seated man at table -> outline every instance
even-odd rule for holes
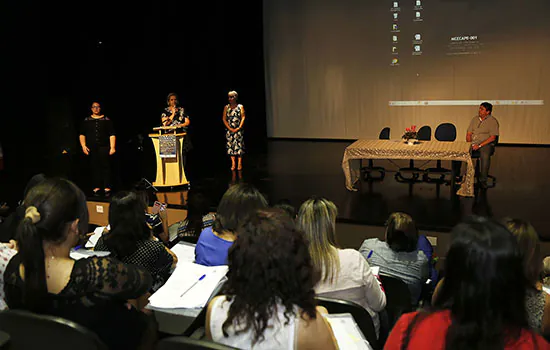
[[[485,188],[487,187],[487,182],[491,157],[496,140],[499,135],[499,124],[495,117],[492,116],[492,104],[484,101],[480,106],[478,116],[475,116],[471,121],[467,130],[466,141],[472,143],[471,147],[472,155],[480,158],[481,163],[480,168],[479,181],[480,187]],[[460,175],[460,169],[462,162],[453,162],[453,166],[455,167],[455,174]]]

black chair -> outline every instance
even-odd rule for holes
[[[95,333],[71,321],[59,317],[35,314],[27,311],[19,310],[8,310],[0,312],[0,330],[4,331],[10,336],[9,349],[14,350],[49,348],[59,350],[72,350],[76,349],[83,350],[107,350],[106,345],[99,339]]]
[[[330,314],[348,313],[352,315],[359,328],[373,349],[381,349],[376,333],[372,319],[368,311],[361,306],[353,302],[337,299],[317,296],[316,299],[319,305],[325,307]]]
[[[445,179],[446,175],[452,176],[453,173],[451,169],[443,168],[441,164],[441,160],[437,160],[436,167],[429,168],[425,170],[423,178],[425,182],[430,183],[447,184],[451,182]],[[456,126],[450,123],[441,123],[436,129],[434,137],[437,141],[446,142],[452,142],[456,140],[457,135]]]
[[[385,168],[378,166],[374,166],[374,163],[372,159],[368,159],[368,165],[364,167],[361,164],[361,177],[368,181],[382,181],[385,176]],[[390,140],[390,127],[384,127],[381,131],[379,135],[379,140]],[[378,176],[373,176],[373,173],[378,173]]]
[[[420,175],[423,171],[419,168],[414,166],[414,160],[410,159],[409,162],[409,167],[404,167],[399,169],[395,176],[396,181],[403,183],[412,183],[421,182]],[[422,141],[431,141],[431,126],[423,126],[418,130],[417,135],[417,140]]]
[[[407,284],[402,280],[388,276],[380,275],[380,277],[386,296],[386,306],[384,311],[381,315],[380,340],[385,342],[385,340],[393,327],[402,314],[412,312],[413,308],[411,300],[411,295]]]
[[[191,337],[194,333],[205,326],[206,320],[206,316],[208,304],[213,298],[221,294],[226,281],[219,283],[210,296],[207,304],[201,311],[185,331],[183,335],[187,337]]]
[[[232,350],[237,348],[232,347],[210,341],[194,339],[182,336],[175,336],[162,339],[157,343],[156,350],[200,350],[204,349],[217,350]]]
[[[3,331],[0,331],[0,350],[9,349],[10,347],[10,338],[9,334]]]
[[[476,159],[475,170],[475,175],[476,179],[479,179],[480,167],[480,155],[479,151],[472,151],[472,160]],[[491,147],[490,157],[494,156],[496,145],[497,145],[499,140],[499,136],[497,134],[495,141],[489,145],[485,146],[487,147]],[[496,177],[492,175],[488,175],[488,180],[491,180],[491,182],[487,184],[488,189],[496,186]]]

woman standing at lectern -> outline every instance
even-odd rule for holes
[[[189,116],[185,113],[185,109],[179,105],[178,97],[176,93],[169,93],[167,97],[167,107],[163,111],[161,115],[161,120],[162,126],[182,126],[188,128],[190,124],[190,120]],[[183,146],[183,156],[185,160],[186,153],[192,149],[192,146],[188,134],[184,137]],[[183,130],[187,133],[187,128]]]
[[[226,134],[226,141],[228,155],[231,157],[231,164],[232,162],[231,171],[235,170],[235,158],[237,158],[237,170],[242,170],[242,157],[244,153],[243,127],[245,119],[245,111],[243,106],[237,103],[238,95],[237,91],[230,91],[228,94],[228,98],[229,104],[224,107],[223,116],[223,123],[227,129]]]

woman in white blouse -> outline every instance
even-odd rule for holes
[[[380,322],[377,313],[385,308],[386,302],[386,296],[368,263],[356,249],[339,249],[336,241],[335,228],[337,209],[334,203],[322,198],[312,198],[303,203],[299,211],[297,225],[300,230],[305,233],[309,241],[309,249],[314,267],[318,270],[321,276],[320,282],[316,285],[315,290],[317,295],[351,301],[363,306],[371,315],[377,334],[379,333]]]

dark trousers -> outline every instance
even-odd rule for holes
[[[92,170],[92,176],[93,188],[111,188],[111,175],[110,158],[109,153],[110,147],[106,146],[98,146],[90,149],[90,159]]]
[[[491,161],[491,157],[493,153],[493,145],[489,145],[482,147],[476,151],[471,150],[472,157],[475,162],[475,158],[479,158],[480,164],[480,169],[478,177],[478,180],[480,184],[486,185],[488,178],[490,165]],[[457,176],[461,174],[461,169],[462,161],[454,161],[452,162],[454,174]]]

